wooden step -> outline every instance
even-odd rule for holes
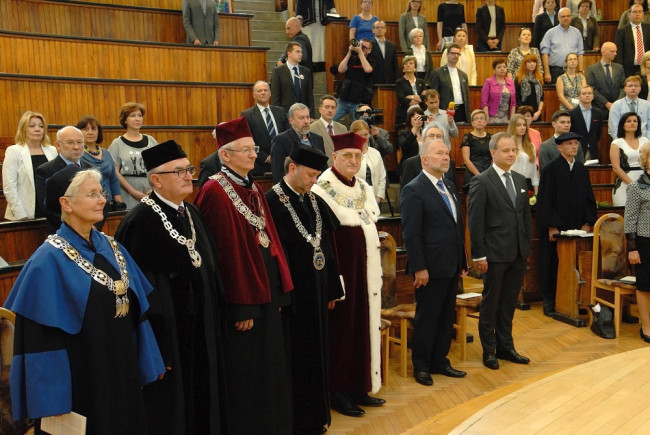
[[[33,0],[0,0],[0,29],[4,30],[46,34],[158,42],[185,43],[186,35],[182,21],[181,2],[177,0],[168,0],[174,3],[174,7],[167,9],[155,9],[129,6],[111,5],[110,0],[98,2]],[[250,14],[219,14],[220,34],[220,45],[231,46],[251,46]],[[152,0],[153,5],[163,1]]]
[[[163,81],[204,82],[253,82],[267,77],[266,48],[258,47],[199,47],[183,44],[140,42],[32,34],[17,32],[0,31],[0,71],[13,74],[46,75],[50,76],[119,79],[129,79]]]

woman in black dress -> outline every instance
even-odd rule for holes
[[[472,112],[471,117],[471,123],[474,129],[470,132],[465,134],[461,143],[461,150],[466,169],[464,181],[465,185],[468,185],[472,177],[488,169],[492,161],[491,154],[489,148],[489,142],[492,135],[484,130],[487,123],[487,116],[483,110],[477,109]]]

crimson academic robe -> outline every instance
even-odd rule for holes
[[[330,314],[330,387],[331,391],[352,392],[377,392],[381,386],[380,363],[380,321],[382,274],[380,254],[380,244],[375,223],[379,215],[379,210],[371,186],[357,178],[353,187],[343,183],[332,167],[322,173],[317,184],[313,186],[312,191],[324,200],[338,219],[341,225],[334,233],[339,259],[340,272],[343,276],[345,289],[345,300],[337,304]],[[346,198],[359,199],[363,196],[362,191],[365,195],[365,203],[358,209],[340,204],[334,197],[339,194]]]
[[[286,260],[275,229],[274,222],[263,194],[255,183],[243,179],[225,168],[241,185],[230,180],[223,171],[216,175],[225,177],[243,203],[258,217],[262,214],[257,204],[262,208],[266,222],[266,232],[271,240],[268,249],[259,245],[257,233],[235,206],[222,186],[212,177],[202,187],[195,201],[204,216],[209,230],[215,242],[219,256],[218,267],[225,291],[226,307],[225,313],[224,346],[228,384],[229,422],[231,434],[286,434],[292,432],[291,390],[284,327],[280,309],[290,303],[289,292],[293,287]],[[235,322],[253,318],[253,328],[247,331],[237,331],[234,326]]]
[[[292,294],[292,305],[283,311],[289,322],[291,369],[293,384],[294,422],[294,430],[307,433],[314,433],[325,425],[330,425],[328,374],[328,302],[341,298],[343,295],[336,255],[330,234],[338,225],[338,220],[320,197],[314,197],[322,219],[321,248],[325,257],[325,267],[319,271],[314,266],[314,248],[299,232],[287,207],[282,203],[274,190],[270,190],[266,195],[289,266],[294,287]],[[309,234],[316,235],[316,215],[308,195],[299,195],[289,188],[285,181],[281,180],[279,185],[289,198],[291,206]]]
[[[179,217],[176,210],[166,204],[153,192],[150,197],[161,209],[174,229],[191,240],[191,232],[188,215],[192,217],[196,235],[196,249],[202,259],[201,267],[195,268],[192,264],[187,248],[171,238],[160,217],[149,205],[140,203],[127,214],[116,231],[115,238],[126,247],[154,287],[150,300],[151,306],[149,317],[166,366],[171,368],[162,379],[144,388],[150,433],[183,434],[218,434],[226,431],[225,378],[221,337],[221,323],[218,302],[223,292],[216,266],[216,253],[207,227],[198,209],[191,204],[185,203],[186,217]]]

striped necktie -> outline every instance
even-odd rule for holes
[[[270,109],[268,107],[264,109],[267,128],[270,139],[273,140],[277,133],[271,117]]]

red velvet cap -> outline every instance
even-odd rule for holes
[[[352,132],[331,136],[334,147],[334,150],[337,151],[348,148],[363,150],[363,146],[367,140],[367,139],[360,136]]]
[[[245,117],[242,116],[227,122],[224,122],[216,126],[215,133],[216,131],[216,138],[217,148],[220,148],[225,145],[235,141],[235,140],[247,137],[253,137]]]

